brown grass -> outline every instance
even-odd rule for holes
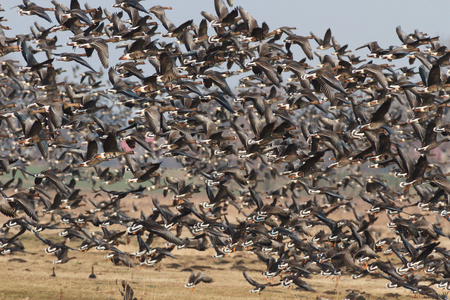
[[[236,253],[222,260],[212,259],[213,251],[199,252],[192,250],[173,250],[178,259],[168,258],[155,267],[133,268],[115,266],[110,262],[103,259],[104,253],[94,250],[84,253],[70,253],[78,258],[62,265],[56,265],[56,277],[51,277],[54,257],[40,251],[34,255],[22,254],[0,257],[0,264],[5,268],[0,274],[1,288],[0,299],[121,299],[120,284],[122,280],[126,280],[134,290],[134,295],[139,299],[172,299],[180,297],[186,299],[315,299],[319,296],[331,299],[343,299],[350,290],[357,290],[364,293],[365,299],[385,299],[392,297],[392,291],[385,288],[385,280],[363,279],[353,280],[346,276],[337,281],[317,275],[305,280],[318,292],[314,293],[284,288],[280,286],[266,288],[260,295],[249,295],[249,291],[252,287],[243,277],[242,270],[246,270],[249,275],[259,282],[264,282],[264,277],[260,272],[266,268],[252,253]],[[184,288],[191,270],[202,271],[214,279],[213,284],[200,283],[193,292]],[[400,299],[411,299],[411,295],[400,290],[394,290]],[[97,279],[88,279],[93,264]],[[26,244],[29,248],[34,242],[29,239]]]
[[[263,283],[265,279],[261,272],[267,268],[252,252],[236,252],[221,260],[212,258],[213,248],[203,252],[186,249],[176,249],[172,252],[178,259],[168,257],[154,267],[132,267],[115,266],[109,261],[105,261],[103,257],[109,252],[102,252],[92,249],[85,253],[70,251],[68,256],[77,258],[59,266],[51,263],[56,257],[48,255],[44,252],[46,246],[29,232],[19,238],[30,253],[16,253],[6,256],[0,256],[0,266],[4,267],[0,275],[0,299],[123,299],[119,291],[122,280],[127,281],[134,290],[134,296],[138,299],[279,299],[315,299],[319,297],[342,300],[350,290],[360,291],[366,299],[411,299],[412,294],[402,289],[390,290],[385,288],[386,280],[369,277],[353,280],[346,274],[338,281],[318,275],[304,280],[318,292],[314,293],[293,289],[287,289],[280,286],[268,287],[259,295],[249,295],[249,291],[253,288],[243,277],[244,270],[256,281]],[[210,284],[200,283],[192,293],[184,287],[192,270],[201,271],[213,278],[214,282]],[[388,220],[382,213],[375,229],[381,237],[394,234],[388,232],[385,225]],[[118,246],[122,251],[133,252],[138,249],[135,237],[130,237],[131,244]],[[57,231],[45,230],[41,235],[56,242]],[[343,215],[341,211],[338,215],[332,216],[334,220],[341,218],[351,218],[351,213]],[[78,248],[80,244],[79,240],[67,242],[70,247]],[[148,203],[149,199],[134,200],[141,207],[145,207],[144,202]],[[93,265],[97,279],[88,279]],[[56,277],[50,277],[53,266],[56,266]],[[2,215],[0,222],[4,223],[7,219]],[[99,229],[91,226],[90,231],[98,231]],[[127,199],[127,208],[133,200]],[[235,216],[229,216],[229,220],[233,222]],[[364,205],[358,208],[359,211],[365,209]]]

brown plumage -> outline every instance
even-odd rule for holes
[[[196,274],[195,275],[195,271],[192,271],[187,284],[185,284],[185,287],[189,289],[190,287],[192,291],[193,291],[196,285],[198,285],[200,282],[211,283],[213,282],[213,279],[209,277],[209,276],[202,272],[201,271]]]

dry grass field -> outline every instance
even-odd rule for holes
[[[300,290],[283,288],[282,286],[268,287],[260,294],[248,294],[253,287],[243,277],[244,270],[256,281],[264,283],[262,272],[267,267],[250,252],[236,252],[222,259],[213,259],[214,249],[209,249],[203,252],[186,249],[176,249],[172,252],[178,259],[168,257],[153,267],[132,267],[116,266],[103,258],[106,253],[92,249],[85,253],[69,251],[69,257],[77,257],[65,264],[55,265],[51,262],[57,258],[44,252],[45,245],[29,232],[20,238],[29,253],[17,253],[0,257],[0,265],[4,268],[0,274],[0,299],[124,299],[120,292],[122,280],[127,281],[134,290],[134,296],[139,299],[282,299],[343,299],[352,290],[362,293],[366,299],[410,299],[414,296],[401,288],[389,291],[385,286],[386,280],[367,277],[353,281],[347,273],[338,280],[317,275],[304,280],[318,292],[313,293]],[[184,287],[192,270],[204,272],[214,280],[212,284],[199,283],[192,292]],[[388,234],[386,225],[387,219],[382,213],[375,229],[381,237]],[[118,246],[122,251],[133,252],[138,249],[135,237],[130,237],[130,244]],[[41,235],[55,240],[58,231],[45,230]],[[70,247],[78,248],[80,244],[79,239],[67,243]],[[93,265],[97,279],[88,279]],[[142,207],[145,199],[134,200]],[[56,277],[51,276],[54,265],[56,269]],[[3,224],[7,219],[2,216],[0,220]],[[124,203],[130,204],[132,200],[125,199]],[[90,231],[99,230],[91,226]],[[365,208],[361,205],[359,211]]]
[[[314,293],[284,288],[280,286],[266,288],[260,295],[249,295],[249,290],[253,287],[244,280],[243,273],[244,269],[251,277],[259,282],[265,282],[261,272],[266,267],[251,253],[236,253],[221,260],[212,258],[213,252],[209,250],[201,253],[191,250],[173,250],[178,259],[167,258],[154,267],[132,268],[117,266],[103,259],[104,253],[94,250],[85,253],[71,253],[77,258],[62,265],[56,265],[56,277],[51,277],[54,257],[40,251],[35,254],[19,254],[0,257],[0,263],[4,269],[0,274],[1,286],[0,299],[122,299],[120,292],[122,280],[126,280],[134,290],[134,294],[137,299],[278,299],[314,299],[318,296],[330,299],[343,299],[351,289],[363,292],[366,299],[411,299],[411,294],[400,289],[392,291],[385,288],[385,280],[362,279],[355,280],[343,275],[339,281],[317,275],[305,280],[318,292]],[[184,287],[190,274],[191,270],[202,271],[214,279],[214,283],[208,284],[200,283],[192,292]],[[23,238],[26,248],[44,248],[35,241]],[[93,265],[97,279],[88,279]],[[128,246],[132,252],[134,247]]]

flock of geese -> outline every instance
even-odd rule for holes
[[[34,21],[31,32],[8,36],[10,20],[0,17],[0,92],[1,180],[0,211],[10,219],[2,226],[1,255],[28,251],[19,239],[27,231],[41,241],[46,253],[57,255],[54,263],[67,263],[75,252],[102,251],[115,265],[152,266],[176,256],[171,251],[176,248],[203,251],[214,247],[217,259],[242,251],[251,252],[268,266],[262,273],[271,281],[260,284],[244,272],[243,276],[256,293],[276,285],[314,291],[307,282],[311,275],[385,278],[388,287],[400,287],[433,299],[445,299],[450,287],[450,253],[445,247],[448,242],[450,186],[448,168],[450,64],[450,51],[435,38],[417,30],[410,34],[397,27],[399,45],[383,48],[375,41],[352,50],[338,42],[329,28],[324,35],[299,36],[293,27],[270,29],[268,23],[255,20],[243,7],[233,7],[233,1],[214,0],[215,13],[202,11],[199,25],[190,20],[172,23],[168,7],[156,6],[149,8],[137,0],[116,0],[113,8],[82,6],[75,0],[69,6],[54,0],[51,7],[41,7],[28,0],[17,6],[21,22]],[[213,282],[207,274],[193,272],[186,287],[191,288],[201,282]],[[128,239],[137,241],[138,248],[131,254],[120,249]],[[132,197],[140,198],[141,208],[134,205],[135,217],[124,206],[131,207]],[[110,51],[123,51],[119,61],[110,61]],[[106,186],[119,181],[127,188],[115,190]],[[81,182],[96,188],[90,197]],[[67,42],[59,38],[64,31],[71,36]],[[380,213],[390,218],[387,226],[380,218]],[[389,234],[379,236],[384,227]],[[60,52],[60,46],[73,50]],[[106,68],[109,81],[102,76]]]

